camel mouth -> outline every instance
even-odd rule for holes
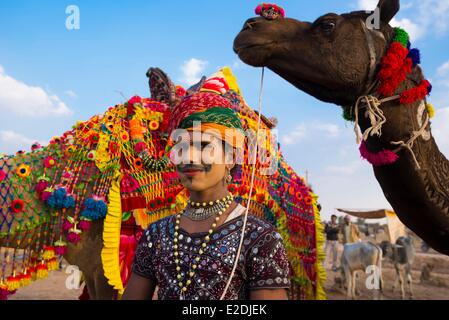
[[[270,56],[270,52],[269,48],[274,44],[274,41],[257,41],[257,39],[253,39],[250,35],[247,34],[248,30],[244,30],[236,37],[234,42],[233,49],[234,51],[244,63],[256,67],[263,66]]]

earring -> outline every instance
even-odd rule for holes
[[[227,171],[226,177],[225,180],[227,181],[225,182],[229,184],[232,180],[232,174],[231,176],[230,171],[228,168]]]

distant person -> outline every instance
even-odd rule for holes
[[[326,256],[324,264],[326,268],[331,254],[332,256],[332,270],[335,271],[337,270],[337,264],[336,266],[337,261],[338,247],[338,239],[340,228],[337,222],[337,218],[336,214],[331,216],[331,221],[325,225],[326,240],[325,249],[325,254]]]
[[[344,223],[342,229],[343,240],[343,244],[352,243],[360,241],[360,233],[357,226],[351,222],[351,219],[349,215],[344,216]]]

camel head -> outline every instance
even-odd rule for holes
[[[370,28],[373,22],[371,12],[359,11],[343,14],[328,13],[320,17],[313,22],[307,22],[289,18],[281,18],[269,20],[262,17],[252,18],[246,21],[243,28],[234,41],[234,50],[243,62],[256,67],[266,66],[299,89],[311,95],[320,100],[343,106],[352,105],[358,97],[366,92],[375,75],[375,68],[384,54],[393,32],[392,28],[388,24],[399,9],[399,0],[380,0],[378,4],[378,28]],[[371,63],[373,57],[376,63]]]

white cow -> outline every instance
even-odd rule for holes
[[[373,298],[381,298],[383,282],[381,269],[382,257],[382,249],[377,245],[371,242],[364,241],[362,242],[350,243],[344,245],[344,249],[341,258],[341,267],[342,277],[347,288],[347,299],[355,299],[356,285],[356,272],[359,271],[365,272],[369,270],[376,272],[375,277],[375,281],[378,281],[378,287],[373,289],[379,289],[373,291]],[[367,268],[371,267],[371,269]]]

